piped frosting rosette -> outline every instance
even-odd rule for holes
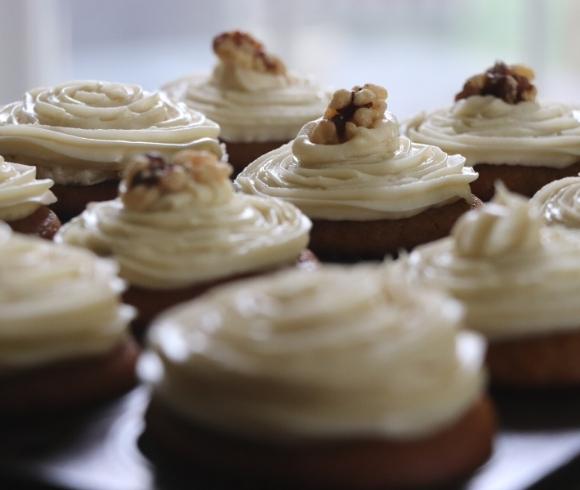
[[[410,277],[444,288],[464,304],[467,312],[466,325],[493,339],[500,339],[542,334],[579,328],[580,304],[576,298],[580,285],[580,250],[577,237],[563,227],[544,227],[536,210],[524,199],[498,186],[493,201],[482,208],[465,214],[455,225],[451,237],[416,248],[410,255],[401,259],[399,265]]]
[[[36,167],[7,162],[0,156],[0,220],[11,221],[22,219],[32,214],[39,206],[53,204],[57,199],[50,190],[54,182],[49,179],[36,179]]]
[[[431,207],[440,206],[461,199],[472,200],[469,184],[477,178],[477,173],[464,165],[465,159],[460,155],[448,155],[436,146],[412,143],[408,138],[399,135],[399,126],[396,118],[385,110],[386,89],[368,85],[355,87],[351,93],[374,90],[384,96],[372,96],[385,107],[377,108],[372,116],[376,118],[365,125],[362,116],[360,124],[348,121],[345,129],[351,132],[341,140],[323,141],[324,134],[318,129],[334,124],[333,119],[342,115],[328,116],[328,112],[335,113],[334,105],[340,104],[338,112],[342,111],[352,118],[357,111],[370,109],[365,104],[350,106],[336,101],[349,90],[336,92],[325,117],[306,124],[293,142],[262,156],[243,170],[235,181],[239,189],[249,194],[274,196],[292,202],[311,218],[334,220],[361,220],[398,219],[416,215]]]
[[[206,152],[178,152],[171,161],[152,155],[141,157],[130,167],[121,185],[121,198],[112,201],[90,204],[86,211],[61,229],[55,240],[86,247],[101,255],[114,257],[120,265],[121,276],[133,285],[151,289],[176,289],[248,272],[288,265],[296,261],[307,245],[311,223],[296,207],[280,200],[235,194],[228,177],[231,172],[230,166],[217,161],[214,155]]]
[[[330,93],[311,79],[288,73],[281,61],[265,53],[262,45],[245,33],[234,32],[222,34],[214,39],[214,48],[219,59],[211,75],[191,75],[167,84],[162,88],[175,100],[184,101],[188,106],[205,114],[220,125],[222,138],[229,142],[287,141],[294,137],[305,122],[315,118],[325,109]],[[262,59],[275,60],[264,64]]]
[[[95,81],[80,81],[66,83],[48,88],[37,88],[26,93],[23,100],[8,105],[0,110],[0,151],[16,161],[37,164],[45,175],[52,177],[57,183],[71,183],[90,184],[116,177],[132,155],[146,151],[156,151],[166,155],[187,148],[206,149],[221,157],[221,150],[218,142],[219,126],[203,115],[188,108],[183,104],[171,102],[165,94],[147,92],[137,85]]]
[[[43,363],[105,353],[123,339],[126,334],[126,327],[135,314],[133,308],[120,304],[119,297],[125,285],[116,275],[117,269],[113,262],[98,258],[89,252],[78,248],[55,244],[38,238],[12,233],[8,227],[0,224],[0,371],[30,367]]]
[[[537,208],[544,222],[549,225],[562,225],[571,229],[580,230],[580,176],[569,177],[554,181],[548,184],[538,191],[530,201],[532,205]]]
[[[292,270],[221,287],[195,301],[178,306],[162,315],[153,326],[148,339],[149,348],[140,365],[141,376],[153,386],[154,396],[193,422],[262,439],[369,437],[411,439],[429,434],[453,423],[480,395],[484,376],[482,372],[483,342],[477,335],[461,330],[462,310],[459,304],[438,292],[410,285],[393,275],[384,275],[376,268],[327,266],[313,272]]]
[[[406,124],[406,135],[418,143],[438,145],[447,152],[463,154],[470,165],[481,163],[555,167],[561,168],[580,161],[580,110],[576,107],[559,103],[541,103],[535,100],[535,87],[529,96],[521,98],[509,98],[509,86],[514,90],[519,88],[512,67],[503,66],[505,73],[491,73],[499,64],[484,74],[472,78],[483,78],[497,84],[486,92],[480,87],[474,87],[466,93],[466,89],[461,93],[453,106],[430,113],[421,113]],[[533,72],[526,68],[528,82],[533,79]],[[527,77],[519,77],[520,82]],[[470,85],[469,79],[466,88]]]

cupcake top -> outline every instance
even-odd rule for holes
[[[399,126],[395,117],[386,111],[387,92],[383,87],[367,84],[349,90],[340,90],[335,93],[322,118],[308,123],[303,127],[294,141],[259,158],[243,170],[236,180],[237,186],[246,193],[278,197],[292,202],[310,217],[331,220],[369,220],[405,218],[418,214],[431,207],[443,205],[460,199],[473,200],[469,184],[477,178],[477,173],[464,165],[465,159],[459,155],[448,155],[438,147],[412,143],[408,138],[399,135]]]
[[[219,60],[211,75],[191,75],[167,84],[163,88],[173,99],[185,101],[189,106],[204,113],[220,124],[222,138],[229,142],[248,142],[287,141],[294,137],[304,123],[318,116],[328,102],[329,94],[311,79],[289,73],[280,59],[266,52],[264,46],[247,33],[235,31],[223,33],[214,38],[213,49]]]
[[[429,144],[437,144],[446,151],[460,153],[466,157],[469,164],[483,163],[554,167],[562,168],[580,160],[580,111],[572,106],[559,103],[541,103],[536,101],[536,88],[532,83],[535,73],[529,68],[519,65],[509,65],[499,62],[485,72],[468,79],[463,88],[456,96],[454,105],[431,113],[422,113],[407,123],[406,133],[413,141]]]
[[[25,218],[33,213],[42,205],[48,205],[56,202],[56,198],[50,189],[53,185],[53,181],[49,179],[36,180],[36,167],[19,164],[10,162],[6,162],[2,156],[0,156],[0,220],[7,221],[13,221]]]
[[[90,204],[85,212],[60,229],[55,240],[86,247],[101,255],[112,256],[120,263],[120,274],[133,285],[151,289],[176,289],[235,275],[290,264],[296,260],[307,245],[311,223],[296,207],[279,200],[235,194],[230,179],[231,167],[217,160],[213,153],[187,150],[176,154],[169,160],[153,154],[137,156],[128,169],[120,186],[120,199]]]
[[[41,175],[50,177],[60,184],[92,184],[117,177],[132,155],[146,151],[156,151],[167,155],[186,148],[206,149],[220,156],[221,152],[218,142],[219,127],[203,115],[181,104],[172,102],[161,92],[150,93],[135,85],[97,81],[74,81],[47,88],[37,88],[26,93],[22,101],[12,103],[0,109],[0,152],[16,161],[38,165]]]
[[[163,314],[153,326],[148,338],[148,350],[140,365],[141,376],[153,386],[155,396],[193,422],[257,438],[273,439],[365,436],[410,439],[432,433],[453,422],[480,396],[483,381],[482,364],[484,345],[477,335],[461,330],[462,310],[459,304],[440,293],[408,284],[393,275],[383,275],[379,268],[326,266],[314,272],[292,270],[241,282],[215,289],[194,301],[180,305]]]
[[[546,185],[537,192],[533,197],[530,202],[533,206],[537,208],[544,222],[549,225],[562,225],[572,229],[580,230],[580,176],[569,177],[554,181]]]
[[[134,309],[120,303],[119,296],[125,284],[116,276],[116,267],[112,262],[97,258],[87,251],[67,246],[58,246],[48,241],[33,237],[12,233],[8,227],[0,224],[0,372],[29,367],[43,363],[104,353],[115,346],[126,334],[127,325],[134,315]]]
[[[466,305],[466,325],[493,339],[514,338],[569,329],[577,329],[580,310],[577,294],[580,287],[580,250],[578,238],[563,227],[544,227],[536,210],[522,197],[510,193],[500,184],[493,200],[481,208],[467,213],[460,218],[453,229],[451,237],[416,248],[410,255],[401,259],[399,265],[409,276],[445,289]]]

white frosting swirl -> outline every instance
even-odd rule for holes
[[[307,245],[311,223],[296,207],[279,200],[234,194],[231,182],[227,180],[209,185],[194,182],[187,191],[162,197],[152,210],[147,212],[133,211],[124,207],[120,199],[89,205],[85,212],[61,228],[54,240],[86,247],[101,255],[114,257],[120,265],[120,275],[133,285],[153,289],[176,289],[235,275],[290,264],[296,260]]]
[[[514,338],[575,329],[579,327],[580,305],[577,298],[580,287],[580,250],[577,236],[562,227],[541,227],[539,217],[522,198],[503,193],[494,202],[463,216],[455,226],[451,237],[416,248],[409,256],[401,259],[398,265],[411,277],[447,290],[464,304],[467,314],[466,325],[493,339]]]
[[[459,153],[465,156],[469,165],[480,163],[538,166],[561,168],[580,161],[580,111],[568,105],[553,103],[522,102],[517,104],[509,104],[498,98],[491,96],[472,96],[457,102],[450,108],[439,110],[429,114],[425,113],[420,114],[407,123],[406,133],[414,142],[438,145],[445,151],[451,153]]]
[[[551,182],[538,191],[533,197],[530,202],[538,211],[546,224],[562,225],[572,229],[580,229],[580,177],[568,177]]]
[[[38,88],[26,93],[23,101],[11,103],[0,110],[0,152],[22,163],[33,163],[39,166],[45,175],[53,177],[56,182],[63,184],[71,183],[90,184],[116,177],[132,155],[148,151],[171,154],[183,149],[196,148],[209,150],[221,157],[218,141],[219,127],[200,113],[189,109],[183,104],[174,104],[162,92],[149,93],[134,85],[93,81],[67,82],[50,88]]]
[[[53,184],[52,180],[46,179],[40,180],[36,179],[36,168],[32,166],[28,166],[4,161],[0,155],[0,220],[9,221],[13,221],[25,218],[35,212],[40,206],[54,203],[57,199],[50,190]]]
[[[330,98],[330,92],[322,88],[311,79],[290,75],[278,75],[258,72],[233,65],[225,65],[218,63],[211,77],[200,75],[192,75],[166,84],[163,88],[173,99],[185,102],[188,106],[205,114],[220,125],[222,138],[228,142],[250,142],[287,141],[293,138],[306,122],[318,117],[323,113]]]
[[[43,363],[104,353],[115,346],[125,336],[128,323],[134,316],[134,310],[130,307],[119,303],[119,295],[125,285],[116,275],[116,268],[112,262],[97,258],[87,251],[67,246],[57,246],[46,240],[13,233],[5,226],[0,226],[0,371],[36,366]]]
[[[418,438],[452,424],[480,395],[483,381],[482,366],[483,342],[474,334],[459,330],[463,311],[456,302],[438,292],[410,286],[394,276],[382,275],[379,268],[327,266],[314,272],[288,271],[219,288],[195,301],[181,305],[163,314],[153,326],[149,336],[149,349],[140,366],[141,375],[154,387],[154,395],[192,421],[257,438],[269,438],[371,436],[394,438]]]
[[[388,113],[382,123],[374,129],[358,128],[356,135],[345,143],[333,145],[313,144],[309,137],[317,121],[306,124],[292,144],[288,144],[261,157],[247,167],[236,179],[236,185],[243,191],[247,193],[277,197],[290,201],[312,218],[334,220],[371,220],[407,218],[434,206],[440,206],[462,198],[472,200],[469,184],[477,178],[477,174],[470,168],[464,166],[464,158],[459,155],[448,155],[435,146],[412,144],[409,138],[398,136],[398,124],[393,116]]]

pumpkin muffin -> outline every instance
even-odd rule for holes
[[[539,214],[524,198],[510,193],[500,184],[493,200],[479,209],[466,214],[457,223],[450,238],[419,247],[397,265],[406,274],[418,280],[446,289],[466,307],[466,326],[485,335],[489,341],[488,364],[492,382],[498,385],[526,388],[548,388],[580,385],[580,305],[577,298],[580,287],[580,252],[577,235],[562,226],[543,227]]]
[[[480,336],[460,329],[463,312],[459,304],[441,293],[409,285],[393,275],[384,276],[379,268],[324,266],[316,271],[286,271],[218,288],[195,300],[170,310],[157,319],[148,336],[148,347],[139,364],[139,374],[152,388],[152,401],[146,417],[146,434],[159,450],[158,464],[163,464],[163,452],[175,466],[205,468],[233,477],[235,482],[260,481],[282,482],[289,488],[399,488],[441,484],[469,475],[490,456],[494,427],[494,416],[484,392],[484,343]]]
[[[99,259],[88,251],[63,245],[58,246],[46,240],[14,233],[5,225],[0,225],[0,414],[14,418],[68,411],[93,404],[124,392],[135,384],[134,367],[138,350],[128,334],[127,326],[134,315],[133,308],[120,304],[119,297],[124,285],[116,274],[116,267],[112,262]]]
[[[174,155],[171,160],[152,154],[137,156],[126,173],[120,187],[120,199],[90,204],[85,212],[64,226],[56,237],[56,241],[86,247],[98,254],[114,258],[120,264],[120,274],[130,285],[124,297],[127,302],[137,307],[139,314],[134,326],[140,331],[160,311],[179,302],[195,297],[214,285],[244,276],[298,264],[307,268],[317,263],[311,253],[306,250],[311,223],[299,210],[289,203],[274,199],[235,194],[230,180],[231,166],[218,161],[213,153],[187,150]]]
[[[236,179],[237,188],[249,194],[266,195],[281,198],[293,203],[312,219],[311,248],[322,259],[343,261],[381,259],[386,255],[446,236],[457,218],[479,202],[472,194],[469,186],[477,177],[477,173],[464,165],[465,159],[460,155],[448,155],[438,147],[412,143],[408,138],[399,135],[399,126],[395,117],[386,110],[387,91],[383,87],[368,84],[335,92],[323,117],[306,124],[293,142],[262,156],[246,168]]]
[[[156,151],[168,155],[187,148],[204,149],[222,157],[218,141],[219,127],[203,115],[181,104],[172,102],[161,92],[150,93],[135,85],[98,81],[74,81],[51,87],[34,89],[25,94],[22,101],[15,102],[0,109],[0,153],[11,161],[37,166],[39,177],[51,179],[56,183],[52,190],[59,199],[52,207],[62,220],[67,220],[83,211],[88,202],[112,199],[116,196],[120,173],[133,155],[149,151]]]
[[[190,75],[167,84],[162,88],[175,100],[184,101],[189,107],[202,112],[221,125],[221,140],[226,144],[229,160],[236,174],[259,156],[280,146],[295,137],[302,125],[320,114],[328,102],[330,94],[311,79],[290,73],[279,58],[268,53],[262,44],[246,32],[234,31],[222,33],[213,39],[213,49],[218,59],[211,75]]]
[[[471,185],[475,195],[487,202],[493,195],[495,182],[500,179],[509,189],[529,197],[550,181],[577,174],[580,170],[580,119],[577,108],[567,104],[536,101],[537,90],[533,84],[534,72],[528,67],[497,62],[492,68],[468,79],[463,88],[455,97],[455,102],[453,106],[417,116],[407,124],[406,134],[415,142],[438,145],[445,151],[452,153],[461,153],[480,175]]]
[[[49,179],[36,179],[36,167],[7,162],[0,156],[0,221],[4,221],[15,231],[26,234],[36,235],[42,238],[51,239],[60,227],[60,221],[54,212],[47,207],[57,201],[50,189],[54,183]]]

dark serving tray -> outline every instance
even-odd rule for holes
[[[44,489],[105,490],[169,490],[177,488],[202,489],[215,487],[200,479],[194,471],[186,476],[164,473],[148,460],[141,436],[143,428],[142,415],[148,400],[147,389],[140,387],[121,398],[84,415],[52,423],[49,429],[30,426],[0,428],[0,488],[10,490],[18,488]],[[467,490],[580,489],[580,393],[548,393],[529,394],[494,393],[501,421],[493,458],[461,487]]]

